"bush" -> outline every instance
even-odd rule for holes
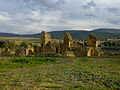
[[[8,41],[0,41],[0,48],[8,48],[13,49],[17,46],[16,45],[14,42]]]
[[[23,42],[20,44],[20,48],[21,47],[27,48],[28,46],[27,42]]]

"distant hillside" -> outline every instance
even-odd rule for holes
[[[92,31],[95,32],[100,32],[113,33],[120,33],[120,29],[111,29],[103,28],[101,29],[96,29]]]
[[[21,35],[17,34],[9,33],[4,33],[0,32],[0,37],[19,37]]]
[[[91,31],[79,30],[69,30],[59,31],[55,31],[49,32],[52,36],[52,38],[60,39],[64,39],[63,38],[65,32],[70,32],[73,37],[73,39],[84,39],[85,40],[90,33],[93,33],[94,34],[100,39],[115,38],[120,38],[120,29],[96,29]],[[27,35],[23,35],[8,33],[0,33],[0,37],[36,37],[40,38],[40,33],[36,34]]]
[[[60,39],[58,38],[62,39],[64,35],[65,32],[70,32],[73,37],[73,39],[79,39],[77,40],[82,39],[87,39],[87,36],[92,33],[96,35],[99,39],[103,39],[114,38],[120,38],[120,29],[96,29],[91,31],[79,30],[72,30],[58,31],[53,31],[49,33],[53,36],[51,37],[54,38]]]
[[[120,29],[107,29],[103,28],[105,29],[96,29],[92,31],[93,33],[101,39],[114,38],[120,38]]]

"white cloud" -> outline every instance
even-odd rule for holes
[[[0,0],[0,32],[5,32],[22,33],[20,34],[27,33],[37,33],[43,31],[41,30],[51,31],[55,30],[74,29],[84,29],[89,30],[97,28],[105,27],[112,28],[120,28],[119,24],[120,16],[119,9],[120,11],[119,5],[120,7],[120,1],[118,0],[18,0]],[[4,23],[1,22],[5,21],[4,22]]]
[[[0,21],[7,21],[11,20],[11,18],[1,15],[0,16]]]

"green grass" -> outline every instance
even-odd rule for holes
[[[45,57],[47,58],[43,57],[8,57],[6,58],[1,58],[0,63],[0,72],[4,71],[8,70],[7,71],[11,69],[19,68],[26,67],[33,67],[39,65],[45,65],[49,63],[56,63],[54,62],[56,61],[51,58]]]
[[[53,90],[97,90],[119,90],[120,88],[120,58],[119,56],[115,57],[109,57],[111,56],[107,57],[13,57],[1,58],[0,61],[0,89],[3,90],[5,89],[14,90],[28,89],[33,90],[42,90],[46,89]]]

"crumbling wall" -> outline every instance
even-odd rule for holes
[[[25,56],[31,55],[29,56],[34,55],[35,51],[34,53],[34,48],[33,47],[29,47],[25,49]]]
[[[47,46],[45,45],[51,41],[51,35],[48,33],[43,31],[41,35],[41,47]]]
[[[87,56],[87,48],[85,47],[76,47],[78,48],[75,47],[71,49],[73,50],[71,51],[74,51],[76,57],[77,56]]]
[[[49,51],[46,50],[48,50],[48,46],[51,46],[49,44],[51,40],[51,35],[48,33],[43,31],[41,35],[41,51],[40,49],[41,53],[42,54],[43,54]],[[46,47],[46,45],[47,45],[47,46]]]
[[[4,48],[4,50],[0,52],[2,53],[0,55],[3,56],[14,56],[15,53],[16,52],[8,48]]]
[[[101,42],[100,41],[96,41],[96,47],[100,47]]]
[[[66,50],[70,50],[71,48],[71,46],[73,42],[72,37],[70,33],[66,32],[64,35],[64,49]]]
[[[65,51],[63,56],[69,56],[74,57],[75,55],[74,51]]]
[[[98,56],[99,54],[97,50],[95,49],[97,48],[89,47],[88,50],[87,56]]]

